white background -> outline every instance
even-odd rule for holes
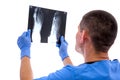
[[[66,28],[66,33],[65,38],[67,41],[69,45],[68,48],[68,52],[75,66],[84,62],[83,57],[74,50],[75,42],[75,35],[77,31],[77,27],[83,15],[87,12],[91,10],[98,9],[106,10],[114,15],[118,23],[118,28],[120,24],[120,8],[118,0],[1,0],[0,3],[0,80],[19,80],[20,59],[20,51],[17,45],[17,39],[23,32],[27,30],[28,17],[28,13],[29,5],[33,5],[47,8],[59,10],[66,11],[68,12]],[[33,71],[34,77],[34,78],[49,74],[51,72],[53,72],[63,67],[63,65],[58,53],[58,48],[56,48],[55,43],[49,44],[40,44],[36,43],[31,45],[31,63]],[[120,49],[119,51],[120,45],[120,27],[118,30],[118,34],[116,40],[114,44],[109,51],[110,59],[118,58],[120,61]]]

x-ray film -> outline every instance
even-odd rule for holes
[[[56,42],[58,41],[60,36],[64,36],[65,37],[66,20],[67,16],[67,12],[63,11],[56,10],[44,8],[43,7],[33,6],[30,5],[29,8],[28,24],[28,29],[31,29],[31,40],[32,42],[36,42],[37,41],[41,43]]]

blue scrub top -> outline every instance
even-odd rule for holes
[[[78,66],[76,66],[68,65],[59,70],[55,71],[57,72],[52,73],[47,76],[46,76],[36,79],[33,80],[120,80],[120,62],[116,59],[112,61],[110,60],[102,60],[97,62],[91,63],[85,63]]]

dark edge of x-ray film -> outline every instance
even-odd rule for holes
[[[28,24],[28,28],[26,29],[31,29],[31,42],[34,42],[34,39],[32,37],[33,33],[34,33],[35,23],[39,23],[40,27],[39,33],[38,40],[39,38],[39,37],[41,38],[40,41],[40,43],[48,43],[48,37],[49,37],[54,35],[54,39],[55,38],[57,43],[60,43],[60,39],[59,41],[60,36],[64,36],[65,37],[66,22],[67,16],[67,12],[63,11],[50,9],[41,7],[35,6],[30,5],[29,8]]]

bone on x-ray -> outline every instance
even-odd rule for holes
[[[66,20],[67,16],[67,12],[63,11],[56,10],[43,8],[42,7],[32,6],[30,4],[29,8],[29,12],[28,23],[28,29],[31,29],[31,41],[33,42],[48,43],[53,43],[58,41],[60,36],[64,36],[65,37]]]

